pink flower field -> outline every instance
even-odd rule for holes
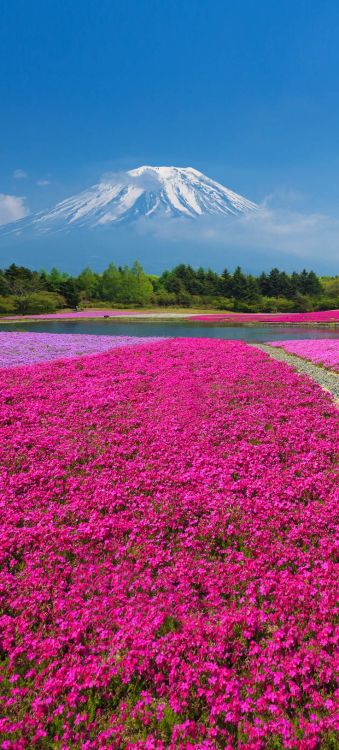
[[[241,342],[201,339],[179,339],[119,348],[92,356],[0,370],[2,467],[1,471],[0,608],[1,692],[0,747],[4,750],[75,750],[132,749],[141,750],[330,749],[336,748],[335,721],[336,509],[335,457],[338,446],[337,412],[328,393],[290,367]]]
[[[267,342],[269,345],[282,348],[289,353],[294,354],[304,359],[309,360],[314,363],[339,372],[339,338],[337,339],[298,340],[288,340]]]
[[[326,324],[331,323],[339,323],[339,310],[322,311],[305,313],[280,313],[276,314],[260,313],[235,313],[233,312],[187,315],[187,320],[204,321],[219,321],[243,323],[253,322],[262,323],[284,323],[311,324],[322,323]],[[132,316],[141,317],[146,317],[150,315],[150,310],[123,310],[103,309],[90,309],[79,311],[49,313],[22,315],[11,315],[1,316],[0,319],[5,321],[29,319],[42,320],[59,320],[94,319],[108,317]],[[156,314],[161,318],[161,313]]]
[[[56,359],[73,357],[88,354],[98,353],[122,346],[134,345],[161,339],[132,337],[126,336],[107,336],[84,334],[64,334],[25,332],[0,332],[0,367],[9,367],[32,364],[44,361],[52,361]]]
[[[282,313],[276,314],[254,313],[224,313],[200,315],[193,315],[189,317],[190,320],[203,321],[226,321],[244,323],[248,322],[269,323],[300,323],[332,323],[339,322],[339,310],[330,310],[328,311],[323,311],[304,313]]]
[[[22,315],[17,315],[1,316],[0,319],[7,320],[13,320],[26,318],[31,319],[55,320],[62,319],[79,319],[100,318],[116,316],[131,316],[141,314],[131,310],[117,310],[101,308],[102,309],[89,309],[81,311],[77,311],[49,313],[29,314],[24,316]]]

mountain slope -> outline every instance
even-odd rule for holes
[[[57,204],[54,209],[36,216],[29,222],[38,228],[46,230],[55,226],[76,224],[80,226],[88,225],[93,226],[121,222],[134,221],[142,217],[177,217],[196,218],[203,215],[213,215],[226,216],[243,214],[257,210],[257,205],[207,177],[193,168],[161,167],[143,166],[120,175],[116,175],[102,180],[97,184],[88,189]]]

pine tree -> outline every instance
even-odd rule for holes
[[[247,282],[246,301],[250,303],[254,303],[258,301],[260,297],[260,290],[259,286],[258,281],[254,276],[250,275],[247,278]]]
[[[261,294],[265,296],[269,296],[269,283],[267,274],[264,272],[262,272],[258,279],[259,289],[260,287]]]
[[[232,294],[232,277],[227,268],[225,268],[221,274],[219,286],[221,295],[226,297],[230,297]]]
[[[237,300],[245,300],[247,295],[247,281],[246,277],[241,270],[239,265],[235,270],[232,279],[232,287],[231,285],[232,292],[232,296]]]
[[[308,278],[306,284],[306,293],[312,296],[319,296],[323,294],[324,290],[319,279],[316,274],[311,270],[308,274]]]

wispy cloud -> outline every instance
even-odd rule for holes
[[[12,195],[7,195],[0,192],[0,225],[5,225],[23,218],[29,214],[28,208],[25,202],[26,198]]]
[[[51,184],[51,181],[47,179],[40,179],[35,183],[39,186],[47,186]]]
[[[122,186],[133,185],[141,189],[150,191],[159,189],[159,183],[160,181],[158,175],[154,173],[145,172],[141,174],[131,175],[131,172],[121,171],[119,172],[106,172],[101,176],[100,181],[106,183],[118,184]]]
[[[269,201],[264,201],[259,210],[239,217],[225,218],[206,216],[194,221],[179,218],[166,221],[158,220],[149,221],[141,219],[135,226],[137,231],[144,235],[150,232],[157,238],[174,242],[190,241],[201,245],[216,245],[229,249],[250,252],[254,255],[259,252],[274,258],[274,254],[293,256],[305,261],[334,261],[338,258],[339,238],[339,217],[333,217],[320,213],[309,213],[288,209],[270,207]]]
[[[26,171],[22,169],[15,169],[13,173],[13,178],[16,179],[24,179],[28,178],[28,175]]]
[[[287,187],[279,187],[270,194],[266,196],[263,202],[264,205],[275,206],[273,205],[286,206],[292,206],[300,203],[309,197],[307,194],[295,189]]]

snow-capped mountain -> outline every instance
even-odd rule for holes
[[[258,208],[256,204],[237,194],[193,168],[143,166],[124,173],[107,177],[88,189],[57,204],[52,210],[31,217],[30,224],[41,230],[45,230],[62,225],[95,226],[136,220],[142,217],[149,218],[156,216],[163,217],[178,217],[195,218],[205,215],[215,215],[224,216],[239,215],[254,211]]]

